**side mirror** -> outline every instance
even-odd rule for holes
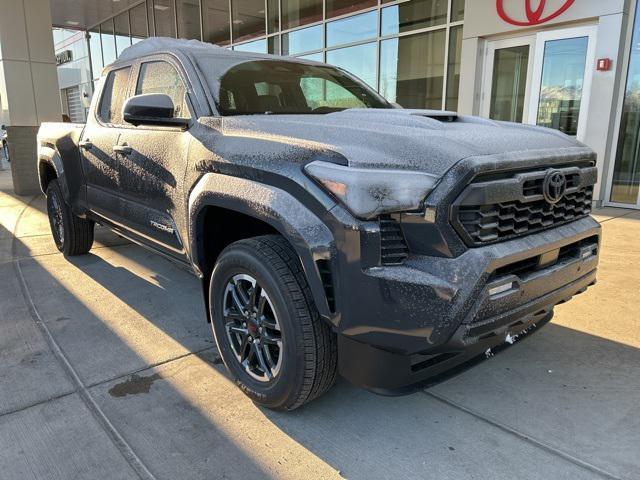
[[[141,125],[180,126],[185,126],[189,123],[189,119],[173,117],[175,108],[171,97],[165,94],[144,94],[131,97],[125,103],[123,107],[123,120],[136,126]]]

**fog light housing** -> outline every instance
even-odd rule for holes
[[[514,286],[514,282],[509,282],[495,287],[493,287],[488,290],[489,296],[493,297],[502,293],[512,290]]]

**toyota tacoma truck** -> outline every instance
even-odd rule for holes
[[[221,358],[242,391],[260,405],[279,410],[293,410],[327,392],[339,374],[355,384],[384,395],[403,394],[430,385],[541,327],[552,318],[554,307],[595,284],[601,231],[590,214],[597,173],[594,152],[574,139],[554,130],[435,111],[398,108],[345,70],[305,60],[231,51],[197,41],[147,39],[127,49],[116,62],[105,68],[96,89],[86,124],[44,123],[39,132],[38,172],[56,246],[67,256],[85,254],[91,249],[96,222],[188,269],[201,279],[207,314]]]

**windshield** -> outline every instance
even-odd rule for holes
[[[219,96],[219,108],[221,115],[278,114],[325,114],[352,108],[393,108],[389,103],[362,82],[340,70],[329,66],[313,65],[273,60],[245,62],[230,69],[221,80]]]

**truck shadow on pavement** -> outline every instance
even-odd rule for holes
[[[257,408],[235,387],[219,360],[205,316],[199,280],[161,258],[135,245],[124,245],[69,259],[57,254],[19,260],[19,267],[36,308],[49,331],[101,409],[157,478],[327,478],[341,475],[350,478],[465,478],[481,470],[487,478],[508,478],[516,471],[519,478],[603,478],[598,469],[623,478],[632,478],[640,468],[637,452],[640,428],[639,405],[640,349],[553,324],[478,366],[424,392],[401,398],[378,397],[341,381],[325,396],[292,413],[277,413]],[[31,447],[9,441],[20,425],[0,428],[0,440],[10,449],[5,457],[19,463],[26,461],[19,451]],[[68,461],[64,456],[88,455],[94,447],[87,445],[78,451],[62,451],[59,463]],[[97,464],[92,476],[99,478],[107,467]],[[16,249],[29,250],[15,238]],[[6,305],[16,299],[2,298]]]
[[[97,405],[156,478],[263,478],[268,475],[267,464],[254,457],[240,440],[241,434],[207,416],[206,403],[185,391],[191,384],[191,375],[222,377],[213,369],[218,359],[210,337],[198,338],[209,329],[202,316],[188,309],[190,304],[199,307],[192,296],[182,296],[183,290],[167,296],[158,285],[153,285],[93,254],[69,260],[51,251],[25,259],[36,237],[18,238],[10,231],[0,224],[0,238],[12,238],[11,251],[23,258],[0,265],[3,287],[0,293],[0,330],[2,361],[0,365],[0,400],[8,399],[0,407],[0,469],[4,479],[22,479],[27,470],[37,478],[135,478],[135,474],[117,447],[101,429],[94,407],[80,400],[79,389],[45,340],[47,330]],[[121,246],[109,249],[97,247],[96,252],[108,259],[128,257],[117,255],[119,249],[131,250],[132,259],[148,253],[137,247]],[[148,389],[117,387],[136,378],[151,379]],[[112,287],[113,292],[93,282],[80,271],[89,271]],[[182,306],[181,317],[167,316],[166,311],[174,300]],[[118,237],[104,230],[96,238],[103,243],[118,242]],[[235,393],[235,386],[224,380],[211,393],[222,387]],[[36,204],[29,209],[32,216],[42,215],[42,205]],[[178,271],[171,274],[177,283],[189,276]],[[155,271],[173,267],[161,260]],[[124,305],[116,293],[132,305]],[[28,313],[30,301],[36,312]],[[148,306],[165,302],[161,308]],[[137,309],[149,317],[134,313]]]

